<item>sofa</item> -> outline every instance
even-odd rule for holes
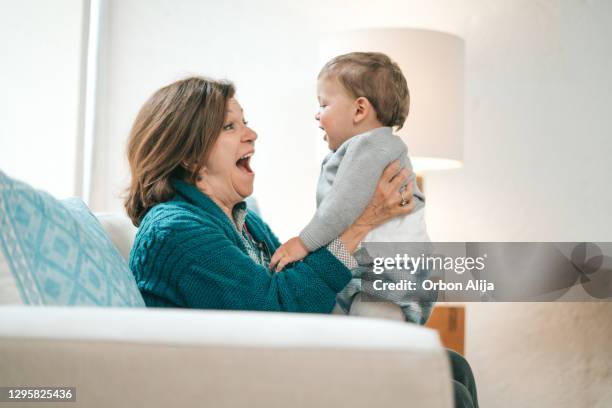
[[[428,408],[448,408],[453,406],[451,375],[447,357],[436,332],[427,328],[379,318],[330,315],[146,308],[134,292],[126,260],[136,231],[126,216],[118,214],[92,214],[81,204],[82,217],[71,223],[77,207],[61,202],[24,184],[15,183],[0,172],[0,273],[0,322],[0,387],[39,387],[62,386],[75,388],[75,402],[54,403],[47,406],[92,407],[288,407],[355,407],[394,406]],[[79,241],[77,250],[88,249],[100,259],[112,252],[115,265],[109,275],[119,269],[123,275],[113,276],[105,290],[96,292],[102,286],[100,274],[93,268],[109,260],[92,262],[86,269],[83,254],[73,255],[68,240],[77,236],[81,239],[87,234],[80,228],[92,224],[91,237],[102,240],[93,246]],[[29,254],[30,247],[17,248],[27,239],[38,239],[31,226],[68,216],[70,221],[59,221],[55,229],[70,231],[52,246],[41,243],[40,252]],[[59,262],[71,263],[73,258],[80,260],[72,274],[61,274],[27,287],[27,279],[19,276],[19,267],[30,268],[29,279],[60,267]],[[63,294],[65,276],[82,283]],[[51,267],[28,261],[39,256],[53,260]],[[41,404],[9,402],[0,402],[0,406],[37,406]],[[30,215],[37,204],[42,214],[39,218]],[[15,199],[20,194],[32,195],[21,202]],[[120,305],[119,298],[127,299],[134,304]],[[60,216],[52,215],[51,207],[58,209]],[[94,282],[94,290],[82,289]],[[108,295],[114,290],[122,296]],[[53,255],[58,250],[65,258]],[[102,242],[113,243],[107,249]],[[127,284],[116,284],[122,278]],[[41,193],[44,201],[36,201]]]

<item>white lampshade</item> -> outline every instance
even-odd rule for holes
[[[372,51],[385,53],[400,66],[406,78],[410,92],[410,113],[399,134],[407,145],[414,168],[417,172],[461,167],[463,158],[464,98],[464,41],[457,36],[429,30],[397,28],[373,28],[369,29],[335,32],[326,34],[320,42],[320,66],[335,56],[354,51]]]

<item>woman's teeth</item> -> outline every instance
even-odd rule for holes
[[[245,171],[248,173],[253,173],[252,169],[250,167],[250,159],[253,154],[254,153],[250,153],[243,156],[236,162],[236,166]]]

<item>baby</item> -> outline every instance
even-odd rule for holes
[[[317,188],[317,212],[298,237],[293,238],[278,248],[271,260],[270,267],[280,271],[286,264],[303,259],[307,254],[326,245],[348,228],[364,210],[375,190],[385,166],[398,159],[402,167],[412,169],[406,147],[401,138],[393,134],[393,128],[401,129],[409,112],[409,92],[405,78],[397,64],[384,54],[371,52],[355,52],[333,58],[322,69],[318,77],[317,91],[320,109],[315,117],[326,134],[325,138],[331,151],[323,161]],[[425,198],[414,182],[415,176],[410,174],[416,208],[408,215],[393,219],[371,231],[363,242],[429,242],[424,216]],[[431,312],[432,302],[425,301],[398,302],[407,321],[424,324]],[[337,297],[337,303],[345,313],[349,312],[354,298],[360,291],[360,280],[354,279]]]

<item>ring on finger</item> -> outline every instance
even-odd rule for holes
[[[405,191],[406,190],[402,190],[401,189],[400,194],[402,200],[400,204],[402,207],[408,204],[409,202],[404,195]]]

